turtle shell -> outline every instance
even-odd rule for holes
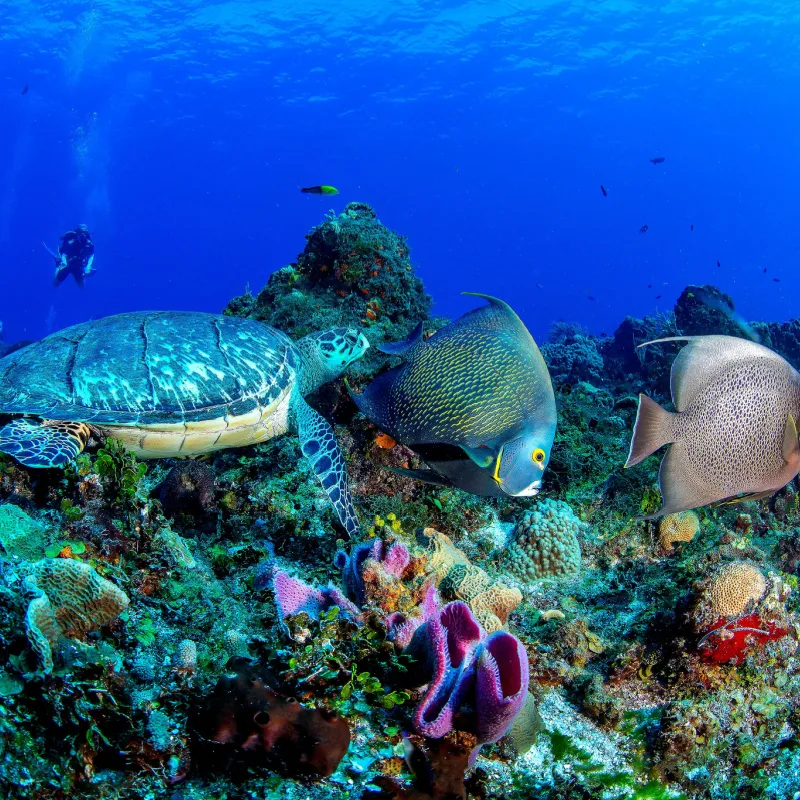
[[[285,334],[261,323],[241,318],[191,312],[139,312],[110,316],[61,330],[0,360],[0,413],[36,415],[48,419],[104,424],[128,425],[191,422],[244,414],[260,406],[265,407],[293,385],[301,362],[301,354]]]

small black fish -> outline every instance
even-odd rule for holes
[[[720,260],[716,260],[716,264],[717,268],[720,268],[721,266]]]
[[[665,157],[656,157],[650,159],[650,162],[655,165],[661,164],[665,161]]]
[[[774,277],[772,278],[773,282],[779,283],[781,279]]]
[[[594,296],[588,295],[587,294],[587,299],[590,301],[596,301],[596,299]]]
[[[605,186],[601,184],[600,187],[602,193],[604,197],[607,197],[608,195],[608,191]]]
[[[26,83],[22,88],[21,93],[22,95],[26,95],[28,93],[29,87]]]
[[[694,230],[694,226],[692,223],[690,226],[690,231],[693,231]]]
[[[639,233],[642,234],[646,233],[649,229],[649,226],[646,224],[640,228]]]
[[[768,270],[767,270],[766,266],[763,270],[763,273],[766,274]]]
[[[662,295],[659,295],[655,296],[655,298],[656,300],[661,299]]]
[[[652,289],[652,284],[648,284],[647,287],[648,289]]]

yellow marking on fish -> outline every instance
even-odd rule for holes
[[[496,459],[495,469],[492,477],[498,484],[502,484],[503,482],[499,475],[500,468],[503,449],[502,447]]]

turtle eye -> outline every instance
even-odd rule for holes
[[[532,457],[533,461],[538,464],[542,464],[544,462],[546,455],[544,450],[540,448],[536,448],[533,452]]]

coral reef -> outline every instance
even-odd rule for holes
[[[211,511],[215,504],[215,476],[213,470],[201,461],[190,459],[186,459],[178,462],[171,468],[159,489],[159,498],[162,506],[166,511],[174,513],[180,512],[195,515]]]
[[[207,701],[193,712],[193,727],[204,740],[202,751],[212,766],[221,757],[217,750],[223,750],[222,759],[231,758],[230,751],[241,758],[265,763],[290,775],[308,774],[317,777],[329,777],[336,769],[350,746],[350,728],[346,721],[333,711],[305,708],[293,697],[282,697],[270,687],[271,676],[245,659],[233,659],[226,668],[234,674],[221,677]]]
[[[578,534],[585,525],[574,514],[570,506],[561,501],[547,499],[538,504],[536,510],[526,513],[516,526],[512,539],[505,550],[503,564],[511,574],[523,581],[534,581],[544,579],[568,579],[578,575],[581,565],[581,555]]]
[[[49,673],[54,668],[52,651],[61,636],[78,638],[107,624],[118,617],[128,606],[129,598],[121,589],[101,576],[89,565],[69,559],[46,558],[31,564],[23,581],[23,590],[32,597],[25,616],[26,632],[32,648],[38,656],[44,672]]]
[[[700,522],[696,513],[692,511],[688,511],[671,514],[667,514],[657,522],[658,536],[658,543],[661,550],[668,554],[673,552],[675,543],[682,543],[691,542],[700,530]]]
[[[636,347],[661,336],[744,331],[726,296],[712,287],[687,287],[673,312],[623,321],[609,337],[559,323],[542,346],[553,376],[560,424],[540,498],[483,499],[409,480],[385,468],[419,467],[414,455],[356,414],[343,383],[334,381],[309,399],[336,424],[367,541],[337,541],[326,500],[292,436],[196,461],[140,462],[115,444],[94,443],[66,470],[29,470],[0,455],[0,794],[12,800],[244,797],[337,800],[356,797],[645,800],[726,800],[740,796],[782,800],[800,791],[800,671],[797,664],[800,550],[800,495],[796,481],[766,500],[643,521],[660,507],[657,457],[623,470],[640,390],[668,402],[670,366],[681,343]],[[261,292],[234,299],[226,311],[265,320],[295,337],[339,323],[364,327],[372,344],[403,339],[420,320],[433,331],[429,299],[414,272],[405,240],[380,224],[371,209],[358,203],[314,228],[297,263],[276,271]],[[799,366],[800,321],[749,323],[765,343]],[[356,388],[393,362],[373,347],[352,374]]]

